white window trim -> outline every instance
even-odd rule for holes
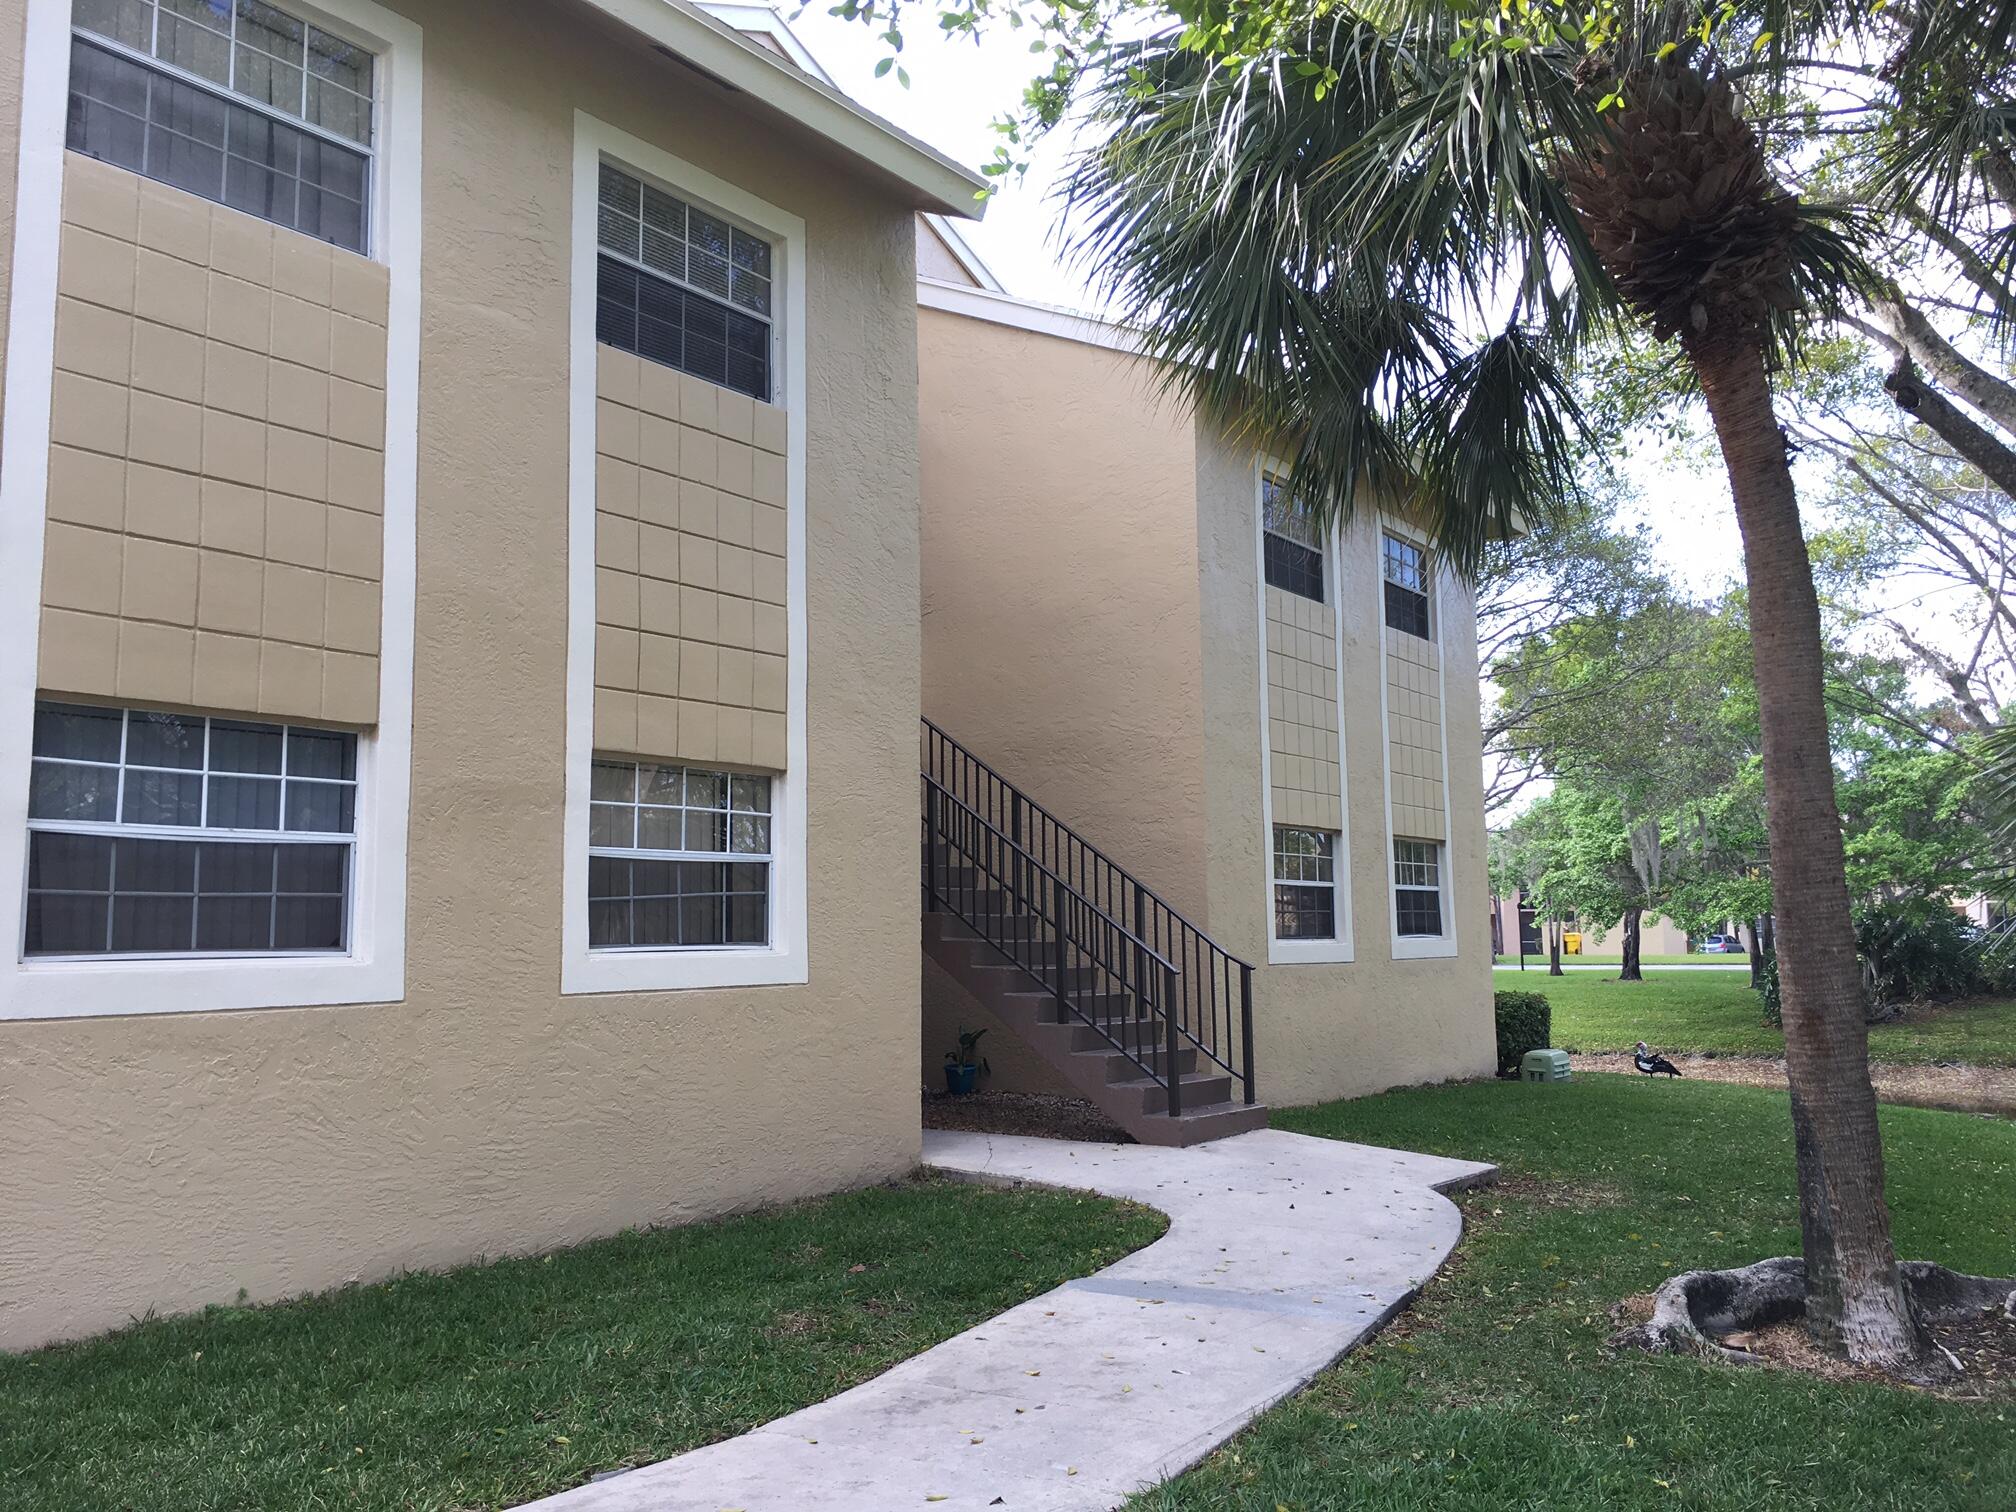
[[[1396,633],[1387,625],[1384,609],[1384,570],[1383,539],[1375,538],[1372,565],[1377,589],[1382,771],[1384,791],[1386,841],[1384,862],[1389,936],[1393,959],[1446,959],[1458,956],[1456,920],[1453,908],[1455,853],[1453,845],[1448,756],[1448,709],[1446,689],[1447,648],[1431,638],[1437,652],[1437,694],[1442,716],[1440,723],[1444,831],[1441,872],[1443,934],[1436,936],[1404,936],[1399,933],[1396,865],[1393,842],[1396,838],[1419,839],[1427,837],[1397,835],[1394,826],[1390,723],[1390,688],[1387,670],[1390,637]],[[1419,544],[1426,553],[1432,546],[1427,534],[1383,512],[1374,523],[1377,531]],[[1428,596],[1431,632],[1443,623],[1441,599],[1445,574],[1431,571]]]
[[[1275,935],[1273,840],[1276,823],[1272,803],[1272,762],[1268,636],[1264,493],[1266,475],[1286,473],[1287,464],[1263,455],[1254,471],[1252,503],[1257,591],[1256,607],[1259,642],[1259,715],[1264,901],[1269,964],[1335,964],[1355,961],[1350,825],[1350,778],[1345,730],[1343,591],[1341,537],[1333,526],[1323,546],[1326,595],[1325,606],[1332,613],[1337,657],[1335,698],[1338,715],[1340,786],[1340,823],[1333,855],[1337,936],[1328,940],[1284,940]]]
[[[420,317],[422,61],[420,27],[368,0],[327,0],[299,12],[313,20],[318,10],[378,51],[381,170],[374,177],[374,244],[390,273],[379,723],[359,738],[356,871],[348,956],[23,961],[29,772],[37,667],[71,30],[69,0],[28,0],[6,369],[7,423],[0,449],[0,710],[0,931],[0,1020],[213,1011],[397,1001],[405,996],[407,821],[410,795]],[[204,711],[258,718],[256,710]]]
[[[567,995],[796,984],[809,980],[806,896],[806,358],[806,234],[803,220],[584,112],[575,113],[573,246],[570,345],[570,418],[565,802],[563,827],[561,992]],[[597,208],[600,164],[606,158],[674,193],[715,209],[773,240],[773,290],[783,290],[782,309],[773,311],[773,349],[781,340],[782,406],[790,415],[787,461],[787,767],[774,776],[770,944],[765,947],[687,947],[601,951],[589,947],[587,880],[590,785],[594,757],[595,495]],[[678,759],[668,752],[627,754]]]

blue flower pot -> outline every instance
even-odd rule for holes
[[[944,1068],[947,1090],[950,1095],[964,1095],[972,1093],[975,1089],[979,1068],[977,1063],[967,1064],[947,1063]]]

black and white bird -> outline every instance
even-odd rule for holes
[[[1650,1076],[1661,1074],[1679,1078],[1682,1074],[1674,1064],[1665,1057],[1652,1053],[1644,1041],[1637,1042],[1633,1059],[1635,1068],[1641,1073]]]

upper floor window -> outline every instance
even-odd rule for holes
[[[1394,866],[1397,933],[1404,937],[1439,936],[1443,934],[1441,874],[1441,845],[1437,842],[1407,839],[1394,839]]]
[[[766,402],[772,393],[772,248],[770,242],[604,163],[599,179],[597,340]]]
[[[773,822],[770,777],[599,757],[592,766],[588,869],[590,946],[597,949],[768,945]]]
[[[1263,477],[1262,492],[1264,574],[1268,585],[1321,603],[1325,600],[1324,563],[1319,533],[1273,477]]]
[[[346,948],[356,803],[356,736],[335,731],[193,715],[43,702],[35,708],[29,811],[29,850],[24,948],[25,956],[256,954],[342,951]]]
[[[1273,834],[1273,854],[1275,938],[1279,940],[1333,939],[1337,936],[1336,832],[1276,825]]]
[[[375,59],[371,53],[260,0],[75,0],[67,141],[70,148],[350,250],[368,251]]]
[[[1432,569],[1426,552],[1419,546],[1389,534],[1382,537],[1385,619],[1387,627],[1426,639],[1432,638],[1429,593]]]

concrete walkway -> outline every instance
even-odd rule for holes
[[[1460,1213],[1440,1192],[1490,1178],[1492,1166],[1264,1130],[1182,1150],[937,1131],[924,1134],[926,1165],[966,1178],[1079,1188],[1140,1201],[1171,1217],[1166,1236],[1105,1270],[1028,1301],[844,1393],[738,1437],[534,1504],[547,1512],[885,1512],[915,1507],[1050,1512],[1103,1510],[1197,1462],[1261,1411],[1302,1386],[1395,1313],[1444,1260],[1461,1235]]]

